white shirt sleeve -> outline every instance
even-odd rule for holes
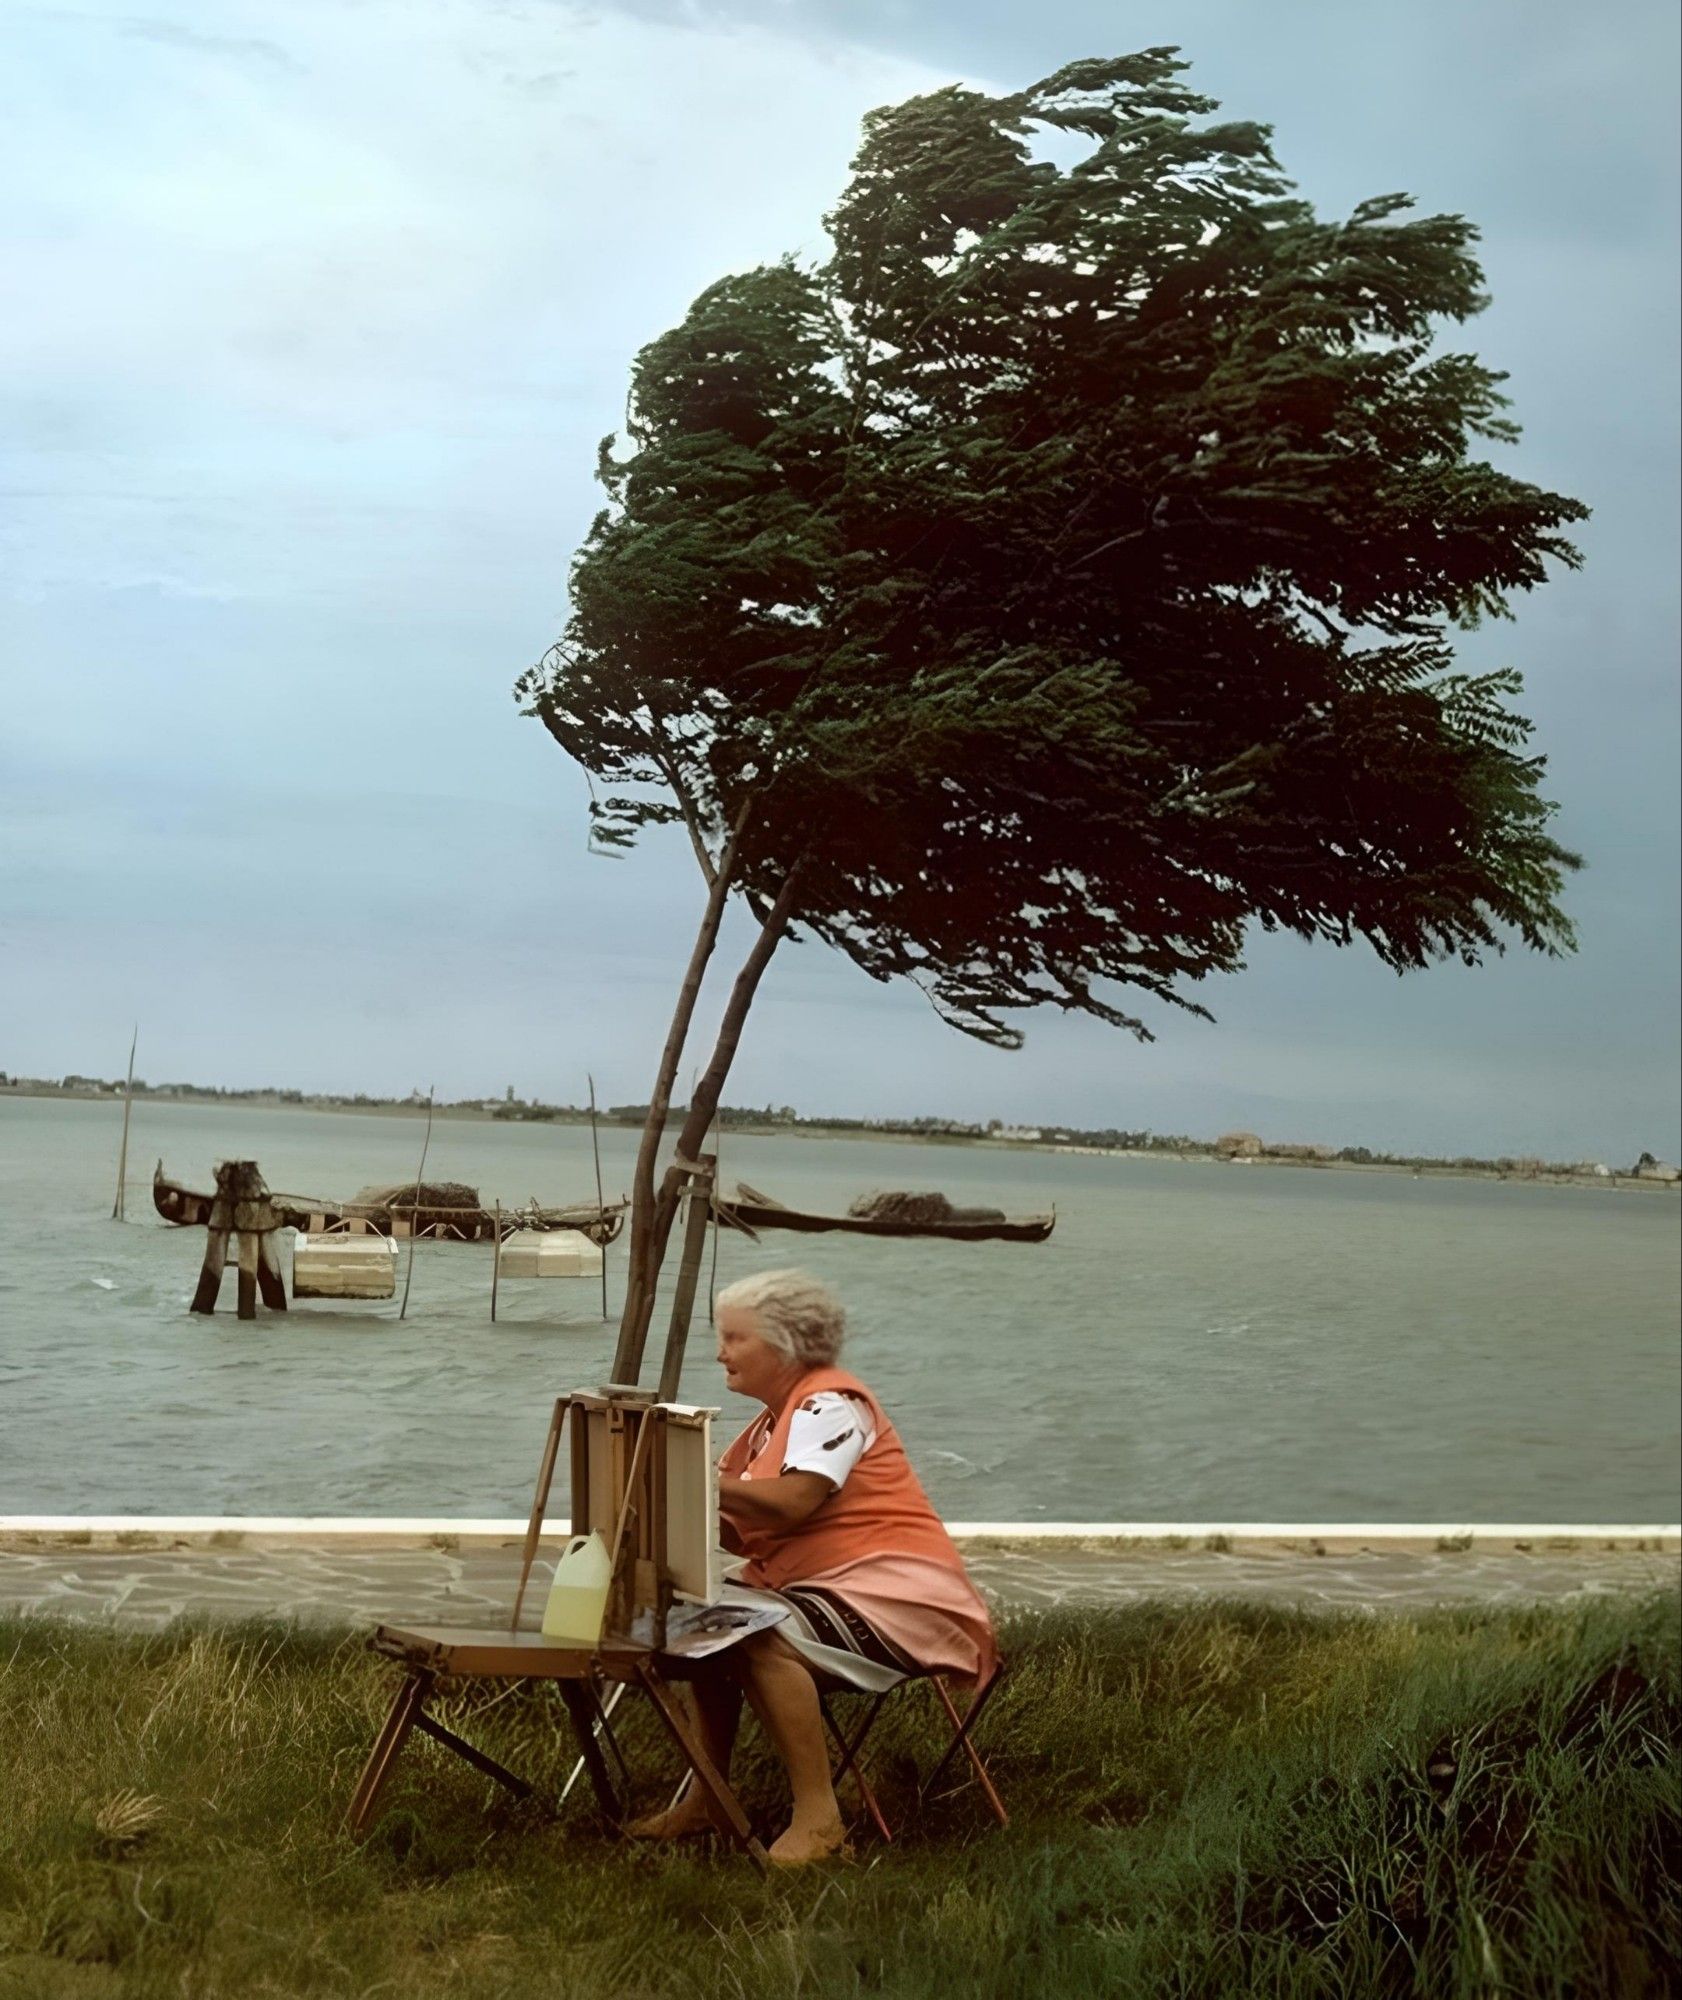
[[[868,1405],[839,1391],[821,1391],[802,1398],[791,1419],[782,1472],[816,1472],[839,1489],[877,1434]]]

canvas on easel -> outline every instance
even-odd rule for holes
[[[665,1414],[665,1535],[668,1569],[675,1596],[695,1604],[710,1605],[719,1599],[723,1582],[717,1480],[714,1473],[711,1428],[717,1409],[668,1404],[660,1406]]]

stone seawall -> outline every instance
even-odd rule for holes
[[[999,1610],[1129,1604],[1148,1600],[1264,1602],[1308,1608],[1405,1613],[1450,1604],[1510,1604],[1682,1586],[1682,1531],[1675,1527],[1284,1524],[983,1524],[954,1527],[973,1578]],[[156,1629],[181,1616],[219,1620],[272,1619],[354,1631],[383,1620],[500,1624],[513,1600],[524,1523],[507,1521],[406,1521],[175,1517],[0,1517],[0,1613],[57,1616],[132,1629]],[[565,1524],[550,1522],[535,1578],[541,1587]]]

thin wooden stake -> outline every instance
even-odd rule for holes
[[[496,1320],[502,1237],[500,1197],[495,1201],[495,1214],[493,1248],[493,1278],[491,1296],[490,1317],[493,1324]]]
[[[126,1164],[132,1105],[132,1092],[138,1029],[136,1023],[132,1037],[126,1084],[116,1192],[112,1219],[125,1220],[125,1198]]]
[[[716,1202],[719,1186],[719,1161],[721,1157],[721,1138],[724,1113],[721,1105],[713,1130],[714,1149],[711,1181],[708,1192],[712,1234],[709,1279],[708,1321],[712,1326],[716,1324],[716,1287],[719,1241],[719,1224]]]
[[[400,1320],[405,1318],[412,1279],[416,1246],[418,1240],[416,1227],[418,1219],[419,1193],[429,1146],[433,1114],[434,1086],[429,1086],[426,1124],[420,1161],[417,1173],[411,1211],[411,1228],[409,1257],[406,1266],[404,1292],[400,1308]]]
[[[593,1077],[587,1074],[590,1105],[590,1123],[598,1202],[598,1218],[603,1210],[604,1201],[597,1126],[597,1111]],[[605,1323],[609,1317],[606,1262],[604,1242],[601,1273],[602,1316]]]

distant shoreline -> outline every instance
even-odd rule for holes
[[[1450,1161],[1362,1161],[1273,1154],[1228,1158],[1213,1145],[1110,1147],[964,1133],[888,1131],[859,1125],[730,1122],[721,1127],[729,1136],[808,1140],[834,1139],[929,1147],[960,1147],[1016,1154],[1138,1159],[1239,1169],[1263,1167],[1575,1187],[1600,1191],[1634,1191],[1676,1195],[1681,1184],[1619,1171],[1603,1175],[1552,1170],[1510,1171],[1491,1165],[1463,1165]],[[303,1101],[276,1093],[148,1092],[136,1092],[136,1103],[164,1106],[182,1105],[234,1111],[248,1109],[415,1119],[425,1117],[427,1105],[389,1099],[358,1103],[335,1100]],[[589,1112],[559,1107],[533,1115],[509,1117],[478,1103],[434,1106],[434,1120],[496,1124],[558,1125],[589,1129]],[[121,1105],[122,1091],[94,1088],[69,1090],[21,1083],[0,1087],[0,1104],[8,1097]],[[623,1133],[641,1129],[628,1121],[601,1117],[598,1124]]]

